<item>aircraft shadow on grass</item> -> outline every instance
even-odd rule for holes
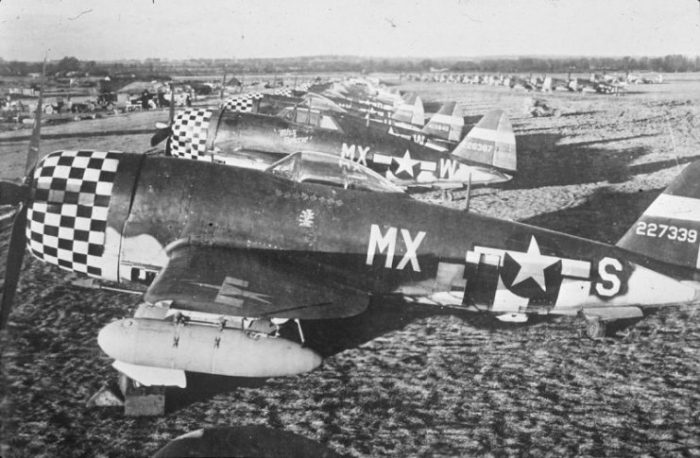
[[[305,321],[302,325],[307,344],[325,358],[354,347],[390,332],[402,329],[413,321],[431,316],[449,314],[423,306],[403,303],[401,300],[373,300],[365,312],[353,317],[341,319],[317,320]],[[221,393],[233,391],[239,388],[255,388],[263,386],[267,379],[261,378],[228,377],[187,372],[187,387],[183,389],[173,389],[168,392],[168,410],[178,410],[189,404],[207,399]]]
[[[608,189],[602,188],[596,190],[586,202],[577,206],[538,215],[521,221],[521,222],[558,231],[566,232],[577,236],[608,243],[615,244],[628,230],[645,210],[663,190],[663,188],[652,190],[629,193],[612,192]]]
[[[435,308],[417,304],[409,304],[398,298],[384,298],[372,300],[365,312],[350,318],[304,321],[303,328],[307,345],[325,358],[330,357],[343,351],[357,347],[378,337],[404,328],[411,323],[421,319],[438,316],[454,316],[463,320],[466,327],[499,331],[520,327],[548,320],[548,317],[533,317],[527,324],[511,323],[503,323],[487,313],[478,313],[452,309],[439,310]],[[167,411],[174,411],[184,408],[190,404],[207,400],[217,395],[243,388],[259,388],[265,385],[267,379],[257,378],[229,377],[187,372],[187,385],[185,389],[169,388],[167,392]]]
[[[596,114],[600,112],[599,110],[591,110],[587,111],[581,111],[573,112],[563,113],[558,116],[562,117],[568,117],[579,116],[592,115]]]
[[[221,426],[194,431],[172,440],[155,454],[153,458],[178,457],[201,457],[224,456],[246,457],[251,456],[269,458],[275,457],[328,458],[346,456],[338,454],[319,442],[312,440],[301,435],[282,430],[259,425],[246,425],[244,426]]]
[[[565,144],[557,144],[564,136],[558,134],[542,133],[517,135],[518,165],[518,172],[514,179],[503,186],[504,189],[525,189],[543,187],[592,183],[606,181],[613,183],[623,182],[638,174],[651,173],[667,168],[692,162],[700,159],[700,155],[690,156],[658,161],[637,165],[630,165],[631,162],[652,152],[648,146],[638,146],[612,150],[601,146],[609,143],[647,137],[655,135],[641,135]]]

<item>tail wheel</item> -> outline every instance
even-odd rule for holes
[[[593,340],[599,340],[603,338],[607,335],[607,324],[599,318],[592,318],[587,320],[585,324],[585,330],[587,337]]]

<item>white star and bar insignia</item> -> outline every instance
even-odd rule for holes
[[[399,165],[395,173],[398,176],[403,170],[407,173],[412,177],[414,177],[414,166],[420,162],[420,161],[412,159],[410,155],[410,151],[406,149],[404,156],[400,158],[394,157],[394,161]]]
[[[532,297],[551,293],[556,294],[563,277],[586,279],[590,279],[591,267],[590,262],[541,254],[541,249],[535,236],[531,236],[528,248],[525,252],[477,246],[471,251],[467,252],[466,263],[479,265],[484,263],[492,265],[500,271],[500,277],[505,287],[516,294],[525,297]]]
[[[511,283],[511,287],[514,287],[531,278],[545,293],[547,289],[545,278],[545,270],[561,260],[561,258],[552,256],[541,255],[539,246],[534,236],[532,236],[526,253],[508,251],[507,253],[519,266],[518,273]]]

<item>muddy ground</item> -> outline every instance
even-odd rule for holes
[[[230,425],[265,425],[305,436],[349,456],[463,456],[467,455],[602,456],[700,456],[700,312],[689,308],[669,308],[649,317],[615,339],[595,342],[582,338],[577,323],[567,318],[512,328],[390,303],[373,304],[370,313],[343,323],[313,324],[310,333],[356,337],[360,344],[328,358],[320,369],[302,376],[244,383],[229,379],[192,377],[189,392],[174,395],[165,418],[124,418],[119,408],[87,410],[85,401],[115,374],[96,344],[96,333],[104,324],[133,312],[137,296],[74,288],[64,272],[29,260],[26,264],[8,333],[2,335],[2,456],[147,456],[180,434],[197,428]],[[519,175],[502,189],[476,189],[471,200],[471,210],[614,243],[687,162],[700,159],[700,75],[667,76],[668,84],[633,87],[623,96],[567,94],[536,95],[562,111],[561,117],[533,118],[523,115],[524,100],[532,95],[497,88],[415,82],[405,87],[419,91],[426,100],[458,100],[470,116],[498,106],[509,112],[518,137]],[[107,120],[84,121],[44,129],[51,136],[41,145],[44,152],[64,147],[145,151],[149,135],[140,131],[167,114],[137,113]],[[27,142],[16,132],[0,133],[0,178],[21,176]],[[466,192],[457,192],[458,199],[443,205],[464,208]],[[436,199],[434,192],[416,198]]]

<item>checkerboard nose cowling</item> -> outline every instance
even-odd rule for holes
[[[26,231],[28,247],[33,255],[42,260],[68,270],[99,277],[104,266],[103,259],[108,210],[113,186],[121,152],[71,151],[59,151],[47,155],[37,166],[34,173],[32,202],[28,210]]]
[[[212,111],[205,109],[192,109],[182,111],[177,114],[173,121],[169,150],[172,156],[196,160],[205,157],[208,132]]]
[[[236,97],[229,99],[224,102],[223,107],[228,110],[236,112],[253,112],[254,106],[254,99],[249,96],[242,96],[240,97]]]

